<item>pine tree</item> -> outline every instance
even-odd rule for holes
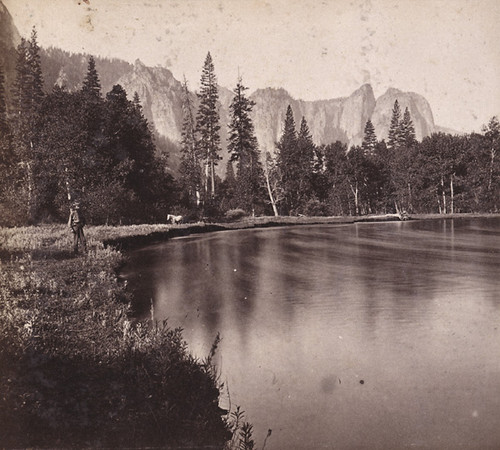
[[[364,150],[365,155],[374,155],[377,145],[377,139],[374,127],[370,119],[368,119],[365,126],[364,132],[364,136],[362,144],[363,152]]]
[[[211,179],[211,194],[212,200],[215,196],[215,166],[220,158],[220,137],[219,132],[220,128],[219,121],[220,120],[217,106],[218,100],[218,88],[212,58],[209,51],[205,60],[204,66],[202,71],[200,91],[198,95],[200,103],[197,118],[197,130],[199,137],[199,148],[202,153],[206,167],[205,186],[205,192],[208,193],[208,179]]]
[[[43,90],[43,78],[41,66],[40,51],[37,41],[37,35],[35,27],[33,27],[30,41],[28,47],[28,58],[31,81],[31,96],[32,108],[35,110],[40,107],[44,95]]]
[[[183,118],[181,148],[182,153],[180,167],[181,185],[187,195],[187,206],[191,208],[194,205],[199,206],[201,199],[201,192],[200,192],[202,180],[201,165],[200,157],[197,146],[196,131],[196,126],[193,114],[193,104],[185,77],[182,87],[183,89],[183,100],[182,104]]]
[[[82,102],[81,107],[81,114],[82,132],[84,133],[86,144],[83,150],[84,153],[80,156],[85,163],[85,171],[87,174],[85,184],[96,185],[100,184],[103,173],[107,173],[110,163],[109,155],[105,152],[104,148],[106,144],[104,125],[105,121],[104,100],[101,94],[101,87],[98,74],[96,70],[94,57],[90,56],[88,61],[87,70],[79,93]]]
[[[404,113],[403,118],[400,124],[400,142],[408,148],[413,146],[416,142],[414,126],[407,106]]]
[[[249,212],[254,213],[256,205],[262,200],[263,174],[257,140],[255,136],[253,123],[250,116],[253,107],[255,103],[246,97],[245,92],[248,88],[243,85],[240,78],[234,91],[234,97],[230,106],[231,123],[229,125],[228,151],[231,155],[230,159],[237,162],[237,186],[239,206]]]
[[[307,121],[304,116],[302,117],[299,132],[297,138],[297,152],[296,156],[297,174],[297,180],[298,184],[297,193],[297,206],[305,213],[304,209],[308,201],[312,199],[313,193],[313,173],[315,162],[316,147],[313,141]]]
[[[101,97],[101,86],[98,74],[96,69],[94,57],[90,55],[88,65],[87,73],[83,82],[82,88],[82,92],[90,97],[99,98]]]
[[[284,122],[283,133],[277,145],[277,164],[280,175],[280,181],[283,197],[284,208],[287,213],[293,212],[297,206],[297,191],[298,187],[297,182],[299,168],[297,162],[297,154],[298,140],[293,112],[290,104],[287,109]]]
[[[23,168],[24,174],[22,184],[25,190],[19,194],[24,198],[28,222],[32,223],[35,219],[36,213],[36,198],[38,193],[35,183],[35,175],[39,161],[35,159],[37,152],[36,148],[39,132],[38,125],[40,117],[40,110],[43,97],[43,80],[41,72],[39,49],[36,39],[36,30],[33,29],[30,42],[22,38],[17,50],[16,75],[13,94],[14,102],[14,145],[17,152],[18,163]]]
[[[400,123],[401,113],[398,101],[396,98],[392,112],[392,116],[389,130],[387,146],[391,149],[394,149],[398,147],[401,140],[400,130]]]

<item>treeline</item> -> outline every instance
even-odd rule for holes
[[[374,128],[370,120],[366,123],[362,145],[349,148],[340,142],[324,146],[316,146],[311,137],[306,120],[302,118],[300,129],[296,131],[292,110],[288,108],[285,120],[283,134],[277,145],[277,157],[273,160],[268,157],[274,198],[281,214],[328,215],[353,215],[399,213],[403,211],[415,213],[498,212],[500,188],[499,178],[500,164],[497,156],[500,145],[500,123],[494,116],[480,134],[476,133],[459,136],[441,133],[435,133],[419,142],[415,139],[415,131],[408,108],[402,115],[397,99],[394,104],[387,142],[377,140]]]
[[[238,80],[230,107],[227,141],[230,155],[223,181],[218,177],[215,169],[222,159],[221,133],[217,79],[212,58],[209,52],[203,66],[199,91],[194,98],[184,80],[183,118],[180,172],[176,181],[168,174],[166,158],[158,156],[154,137],[143,114],[137,93],[130,102],[123,87],[116,85],[103,97],[94,59],[90,57],[81,89],[72,93],[56,85],[50,94],[44,93],[38,44],[34,30],[29,41],[22,41],[18,48],[17,75],[13,93],[14,104],[6,108],[3,78],[0,70],[0,131],[2,160],[0,170],[0,215],[3,226],[65,219],[69,201],[76,198],[82,202],[92,223],[118,223],[163,222],[167,212],[184,215],[185,220],[216,219],[237,216],[233,213],[264,215],[354,215],[402,212],[415,213],[498,212],[500,124],[494,116],[481,132],[458,136],[438,132],[418,142],[408,108],[402,114],[397,100],[394,105],[387,142],[378,140],[372,123],[368,120],[362,145],[349,148],[341,142],[318,146],[313,141],[306,118],[302,117],[297,128],[291,107],[287,108],[282,134],[274,152],[261,153],[251,117],[254,104],[246,95],[247,88]]]
[[[174,180],[166,171],[166,161],[156,156],[154,140],[148,123],[144,116],[137,93],[132,101],[128,100],[126,91],[117,84],[104,97],[93,57],[89,58],[87,70],[80,91],[69,92],[63,87],[55,85],[49,95],[44,92],[39,48],[35,29],[29,41],[22,40],[17,50],[16,78],[13,90],[13,103],[8,109],[5,101],[4,78],[0,70],[0,152],[2,156],[0,168],[0,215],[2,225],[18,225],[57,221],[67,218],[69,202],[77,199],[83,204],[92,223],[132,223],[161,221],[165,212],[174,201]]]
[[[479,134],[456,135],[436,133],[418,143],[409,109],[401,112],[398,100],[394,103],[387,142],[378,140],[371,120],[366,123],[362,145],[349,148],[341,142],[318,146],[314,143],[306,118],[302,117],[297,128],[291,107],[287,108],[282,134],[274,153],[260,154],[250,114],[255,104],[245,96],[246,88],[238,81],[230,108],[228,147],[231,156],[227,164],[225,180],[217,183],[213,168],[220,158],[219,131],[217,108],[217,86],[210,54],[207,55],[202,77],[198,112],[195,120],[188,89],[185,84],[184,118],[180,188],[182,194],[181,203],[189,212],[201,207],[205,212],[209,204],[212,212],[220,215],[228,210],[239,209],[248,214],[305,215],[353,215],[397,213],[404,212],[413,213],[496,212],[499,206],[500,182],[500,164],[497,156],[500,146],[500,123],[494,116]]]

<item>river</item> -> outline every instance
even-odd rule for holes
[[[142,298],[153,298],[155,319],[168,318],[169,325],[182,327],[191,352],[200,357],[206,356],[218,332],[222,337],[216,360],[224,384],[221,406],[241,405],[253,426],[257,448],[262,448],[268,429],[273,429],[265,449],[335,449],[354,448],[394,449],[410,447],[444,449],[471,448],[500,448],[500,218],[466,219],[304,226],[220,232],[180,238],[134,251],[123,275]]]

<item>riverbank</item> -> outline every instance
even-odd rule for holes
[[[394,215],[371,215],[366,216],[339,216],[325,217],[285,216],[247,217],[238,221],[223,223],[197,223],[174,225],[145,225],[114,227],[98,227],[104,247],[109,247],[127,250],[164,241],[172,238],[212,232],[289,226],[341,224],[399,221]],[[500,217],[500,214],[470,213],[458,213],[454,214],[412,214],[408,220],[428,220],[485,217]]]
[[[0,441],[5,448],[48,447],[54,448],[83,447],[150,447],[212,445],[220,449],[229,437],[228,428],[218,407],[218,377],[209,354],[204,361],[194,359],[188,352],[180,330],[169,329],[167,323],[138,322],[133,327],[128,319],[130,299],[125,287],[116,277],[116,271],[124,257],[118,250],[103,245],[101,239],[105,234],[115,235],[118,231],[108,227],[89,227],[87,235],[89,251],[84,255],[73,255],[71,251],[71,237],[66,227],[61,225],[5,229],[0,229]],[[117,233],[126,235],[125,228]]]

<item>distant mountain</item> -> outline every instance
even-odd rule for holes
[[[64,86],[69,90],[73,90],[81,88],[83,80],[87,72],[88,64],[88,56],[80,53],[75,54],[53,47],[47,49],[41,48],[40,52],[42,69],[44,80],[44,89],[49,93],[54,85]],[[119,59],[110,59],[95,57],[96,65],[103,93],[109,92],[120,76],[132,70],[133,66],[129,63]]]
[[[431,107],[422,95],[390,88],[376,100],[371,85],[365,84],[348,96],[329,100],[307,101],[294,99],[286,90],[270,88],[256,90],[250,97],[255,103],[253,118],[256,135],[261,149],[275,153],[275,143],[279,140],[287,107],[291,105],[298,128],[302,117],[306,118],[314,140],[318,144],[328,144],[338,140],[349,145],[359,145],[362,141],[366,121],[371,118],[378,139],[386,139],[391,118],[394,101],[398,100],[402,113],[408,106],[416,131],[416,135],[419,140],[441,128],[435,126]],[[180,162],[180,144],[182,125],[182,85],[166,67],[148,67],[138,60],[133,64],[117,59],[105,59],[96,57],[96,66],[101,82],[103,95],[109,92],[114,84],[122,84],[131,99],[136,91],[141,99],[145,116],[153,127],[160,153],[168,151],[170,169],[176,173]],[[41,49],[41,59],[46,91],[50,92],[54,84],[63,85],[70,90],[79,89],[87,70],[88,55],[74,54],[55,48]],[[0,61],[5,69],[9,87],[15,77],[15,50],[20,38],[10,15],[0,1]],[[219,87],[222,157],[217,169],[219,175],[224,176],[227,158],[227,125],[230,121],[229,108],[233,95],[228,88]],[[193,92],[193,99],[196,105],[197,99]]]
[[[254,110],[253,118],[257,136],[261,148],[270,151],[274,151],[274,145],[279,139],[287,106],[291,105],[298,128],[302,117],[306,119],[314,140],[318,144],[327,144],[339,140],[350,145],[361,143],[366,122],[370,118],[375,106],[375,100],[371,86],[366,83],[348,97],[328,100],[312,101],[295,100],[285,89],[260,89],[251,95],[251,99],[256,103]]]

